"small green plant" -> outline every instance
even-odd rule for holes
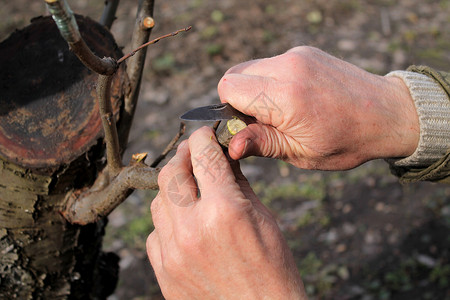
[[[203,39],[210,39],[217,35],[218,31],[218,29],[216,25],[211,25],[209,26],[208,26],[204,29],[201,31],[201,35]]]
[[[154,227],[149,206],[127,202],[122,206],[124,220],[122,225],[116,226],[108,226],[105,235],[105,245],[110,246],[114,240],[121,240],[126,248],[135,248],[133,249],[145,250],[146,246],[146,240],[150,232],[154,231]],[[155,191],[146,191],[144,192],[140,191],[143,198],[147,199],[146,203],[150,203],[150,200],[156,196],[157,192]]]
[[[307,21],[311,24],[316,25],[320,24],[322,22],[323,18],[322,14],[320,10],[314,10],[310,12],[309,12],[306,17]]]
[[[145,137],[149,139],[153,139],[158,137],[161,136],[161,132],[159,130],[149,129],[150,130],[146,130],[144,134],[145,134]]]
[[[301,275],[303,277],[311,276],[313,274],[317,274],[323,265],[322,261],[318,258],[314,252],[309,252],[304,259],[302,259],[298,267]]]
[[[221,23],[224,19],[225,17],[223,13],[219,10],[215,9],[217,10],[212,11],[211,15],[211,19],[215,22],[217,23]]]
[[[174,68],[175,64],[175,58],[173,54],[171,53],[165,53],[165,54],[155,59],[152,64],[153,69],[157,72],[168,72],[172,70]]]
[[[349,276],[349,272],[346,266],[340,266],[333,264],[325,265],[317,256],[314,252],[309,252],[300,262],[298,265],[299,271],[304,281],[306,293],[310,296],[318,295],[319,296],[327,295],[331,290],[335,282],[339,279],[346,280]]]
[[[206,52],[211,56],[218,55],[222,53],[223,49],[224,48],[222,44],[213,43],[206,46]]]
[[[297,199],[304,198],[312,200],[323,200],[326,195],[326,186],[324,181],[320,179],[316,179],[308,176],[304,182],[293,182],[285,184],[274,186],[272,185],[265,188],[262,192],[261,198],[263,203],[267,204],[271,203],[274,199],[288,199],[292,198]]]
[[[270,4],[266,6],[265,9],[265,13],[268,14],[275,14],[276,12],[276,7],[272,4]]]
[[[263,40],[265,43],[269,43],[275,40],[275,35],[272,31],[268,30],[264,30],[263,33]]]
[[[399,269],[385,274],[384,279],[385,283],[393,290],[400,291],[406,291],[411,290],[413,286],[412,283],[410,276],[406,269],[402,268]]]
[[[146,215],[136,218],[126,225],[122,232],[124,241],[128,244],[139,249],[145,249],[146,240],[149,233],[153,231],[154,227],[150,214],[146,214]]]
[[[439,286],[443,288],[448,286],[450,283],[450,266],[449,264],[441,265],[439,264],[433,268],[429,275],[430,281],[438,283]]]

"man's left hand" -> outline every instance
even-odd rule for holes
[[[292,255],[273,217],[257,198],[240,170],[237,162],[229,162],[215,138],[214,132],[210,128],[204,127],[195,132],[190,138],[179,146],[176,154],[162,170],[159,177],[160,192],[151,205],[152,217],[156,229],[149,235],[147,242],[147,252],[156,275],[163,295],[169,299],[306,299],[302,283]]]

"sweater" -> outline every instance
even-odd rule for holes
[[[428,67],[420,66],[410,66],[407,71],[394,71],[385,76],[394,76],[403,80],[409,90],[418,113],[420,128],[420,134],[418,146],[414,153],[411,156],[399,159],[388,159],[387,161],[390,165],[392,173],[400,178],[401,183],[412,182],[424,180],[450,183],[450,73],[442,72],[434,70]]]

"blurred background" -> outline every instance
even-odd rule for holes
[[[219,102],[216,86],[223,73],[229,68],[243,61],[277,55],[295,46],[304,45],[315,46],[373,73],[383,75],[392,70],[402,70],[413,64],[423,64],[450,72],[450,0],[256,0],[252,1],[224,0],[220,1],[188,0],[156,1],[154,16],[156,24],[152,38],[191,25],[193,30],[150,46],[137,113],[124,161],[128,161],[132,153],[149,152],[149,161],[158,156],[178,129],[180,115],[188,109]],[[450,187],[442,184],[423,183],[400,185],[384,161],[372,161],[353,170],[342,172],[320,172],[299,170],[280,161],[249,157],[242,162],[243,170],[262,202],[272,210],[294,254],[310,299],[450,299]],[[137,191],[110,216],[104,246],[106,250],[116,252],[121,258],[120,281],[115,293],[108,299],[162,299],[145,251],[145,240],[153,228],[149,208],[155,192]],[[2,1],[0,13],[0,40],[4,39],[17,28],[26,26],[32,17],[47,14],[43,1]],[[128,52],[138,1],[122,0],[112,30],[118,44]],[[75,12],[99,20],[104,1],[71,0],[69,4]],[[185,137],[204,124],[189,123]]]

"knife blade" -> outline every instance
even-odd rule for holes
[[[200,107],[192,109],[183,114],[180,119],[188,121],[209,121],[226,120],[234,118],[245,119],[251,118],[251,117],[237,110],[227,103],[223,103],[221,104],[217,104]]]

